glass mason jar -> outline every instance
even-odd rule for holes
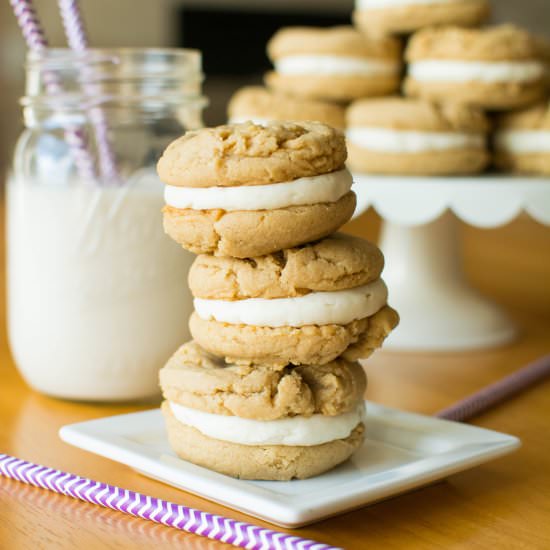
[[[202,72],[200,52],[189,50],[122,49],[118,50],[93,50],[83,55],[66,50],[50,50],[43,55],[28,55],[26,94],[22,101],[26,129],[17,143],[12,174],[7,185],[7,220],[8,328],[12,353],[20,372],[31,387],[50,395],[69,399],[108,401],[145,399],[158,394],[158,371],[170,355],[188,338],[187,322],[193,305],[185,280],[193,257],[164,235],[162,227],[163,186],[156,177],[155,164],[166,145],[189,129],[202,127],[202,110],[207,102],[201,95]],[[103,171],[106,156],[116,165]]]

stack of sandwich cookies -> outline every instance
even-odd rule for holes
[[[352,104],[347,111],[347,139],[350,168],[358,172],[389,174],[432,175],[446,175],[476,173],[484,169],[489,161],[486,139],[489,128],[488,120],[481,110],[461,104],[438,105],[426,100],[393,97],[360,100]]]
[[[231,476],[248,479],[289,480],[317,475],[348,459],[363,442],[365,411],[363,397],[366,386],[366,377],[360,364],[339,359],[323,366],[315,365],[275,368],[262,365],[245,366],[228,364],[191,342],[182,346],[160,372],[160,383],[166,400],[162,406],[171,445],[181,458]]]
[[[355,25],[368,35],[405,34],[430,26],[443,25],[476,26],[486,20],[490,12],[489,0],[356,0],[353,18]]]
[[[512,25],[504,25],[480,29],[467,29],[456,27],[440,27],[423,29],[414,35],[408,45],[405,56],[409,64],[405,88],[406,94],[436,101],[467,103],[491,110],[509,109],[524,106],[543,97],[546,92],[547,72],[540,41],[527,32]]]
[[[158,163],[159,178],[167,184],[165,191],[164,227],[167,233],[185,248],[193,252],[243,258],[263,255],[324,237],[335,231],[350,219],[355,209],[355,194],[351,191],[352,179],[344,165],[347,153],[343,134],[321,123],[270,123],[263,126],[251,123],[230,125],[189,132],[169,146]]]
[[[397,91],[400,84],[401,56],[401,47],[399,41],[393,38],[367,38],[351,27],[318,28],[312,27],[288,27],[277,32],[268,43],[268,54],[276,69],[266,75],[266,85],[274,90],[300,97],[345,102],[360,98],[384,95]]]
[[[315,100],[300,98],[274,92],[259,86],[250,86],[240,89],[231,99],[228,106],[229,123],[237,123],[249,121],[262,125],[274,120],[285,121],[291,120],[296,121],[317,121],[342,130],[345,126],[344,108],[339,105]]]
[[[191,268],[188,280],[196,307],[189,324],[192,336],[203,348],[231,362],[277,365],[325,364],[340,356],[350,360],[366,358],[379,346],[397,323],[397,313],[387,305],[387,289],[380,277],[383,266],[383,257],[377,247],[366,241],[341,234],[336,234],[323,240],[258,258],[245,259],[199,256]]]
[[[524,110],[503,114],[497,118],[494,146],[495,150],[495,163],[499,168],[516,172],[550,175],[550,107],[548,101],[544,101]]]
[[[159,176],[166,184],[165,230],[186,248],[200,253],[190,270],[189,283],[196,301],[190,324],[194,341],[183,345],[161,371],[160,381],[166,401],[162,406],[171,445],[180,457],[202,466],[239,478],[281,480],[315,476],[346,460],[363,443],[365,375],[357,359],[369,356],[399,321],[396,312],[387,305],[387,290],[381,278],[384,257],[373,244],[334,232],[351,217],[355,203],[350,174],[343,166],[347,154],[342,133],[320,123],[244,123],[190,132],[169,146],[158,165]],[[230,229],[223,223],[233,215]]]

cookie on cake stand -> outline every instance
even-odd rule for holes
[[[542,41],[528,32],[514,25],[508,24],[478,29],[467,29],[453,26],[422,29],[413,35],[407,46],[405,57],[408,63],[407,77],[404,86],[405,95],[438,101],[464,103],[490,110],[507,110],[526,106],[544,97],[547,91],[547,76],[546,49]]]
[[[304,98],[342,102],[346,102],[363,97],[370,97],[386,95],[398,91],[401,79],[401,43],[393,37],[377,38],[370,38],[363,35],[351,26],[340,26],[328,28],[306,27],[289,27],[281,29],[272,37],[267,46],[268,55],[274,66],[274,70],[267,73],[265,77],[266,86],[276,91]]]
[[[432,0],[428,2],[415,0],[356,0],[352,19],[359,29],[369,35],[407,34],[422,28],[440,25],[476,26],[485,21],[490,13],[490,5],[489,0]]]

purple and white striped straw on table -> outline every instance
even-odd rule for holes
[[[31,485],[148,520],[242,548],[258,550],[340,550],[336,547],[212,514],[64,472],[29,462],[4,454],[0,454],[0,475]],[[436,414],[440,418],[457,421],[465,421],[550,376],[550,355],[547,355],[497,382],[486,387]]]
[[[257,550],[341,550],[336,547],[284,533],[227,518],[163,500],[29,462],[4,454],[0,454],[0,474],[12,479],[74,498],[118,511],[191,533],[243,548]]]
[[[540,358],[515,372],[448,407],[438,412],[435,416],[448,420],[459,421],[465,421],[485,411],[503,401],[519,393],[534,384],[550,376],[550,354]]]
[[[107,121],[103,109],[97,107],[90,109],[89,116],[95,132],[101,174],[105,181],[110,182],[119,180],[119,176],[113,149],[109,139]],[[58,0],[59,7],[69,47],[75,52],[84,53],[88,50],[89,46],[83,18],[79,7],[78,0]],[[85,82],[89,76],[93,74],[93,70],[83,64],[81,71],[84,81],[84,92],[91,97],[94,93],[94,88]]]
[[[9,0],[29,50],[41,53],[46,51],[48,44],[45,34],[39,22],[31,0]],[[96,175],[93,157],[90,152],[84,135],[82,131],[76,128],[69,127],[65,129],[65,139],[71,149],[79,175],[86,180],[92,180],[96,179]],[[61,84],[55,73],[50,72],[44,75],[47,92],[52,95],[57,94],[61,92]]]

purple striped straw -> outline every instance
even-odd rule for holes
[[[438,412],[435,416],[445,419],[457,421],[465,421],[481,413],[526,389],[536,383],[550,376],[550,354],[531,363],[508,376],[474,393],[449,407]]]
[[[108,127],[104,111],[98,107],[90,109],[89,115],[95,132],[101,175],[107,181],[118,181],[119,177],[114,152],[108,136]],[[59,7],[69,47],[75,52],[84,53],[88,50],[89,46],[83,18],[79,7],[78,0],[58,0]],[[85,65],[82,68],[82,75],[84,79],[84,91],[89,97],[94,95],[94,88],[86,83],[88,77],[93,74],[93,70]]]
[[[31,0],[10,0],[11,5],[29,50],[41,53],[47,49],[48,45],[45,34],[39,22]],[[70,127],[65,129],[65,139],[71,149],[80,176],[86,180],[92,180],[96,178],[94,162],[87,145],[84,133],[80,129]],[[58,94],[62,91],[61,84],[56,74],[52,72],[47,72],[44,76],[47,92],[52,95]]]
[[[0,473],[6,477],[60,494],[115,510],[194,534],[243,548],[254,550],[342,550],[326,544],[223,517],[103,483],[29,462],[4,454],[0,454]]]

